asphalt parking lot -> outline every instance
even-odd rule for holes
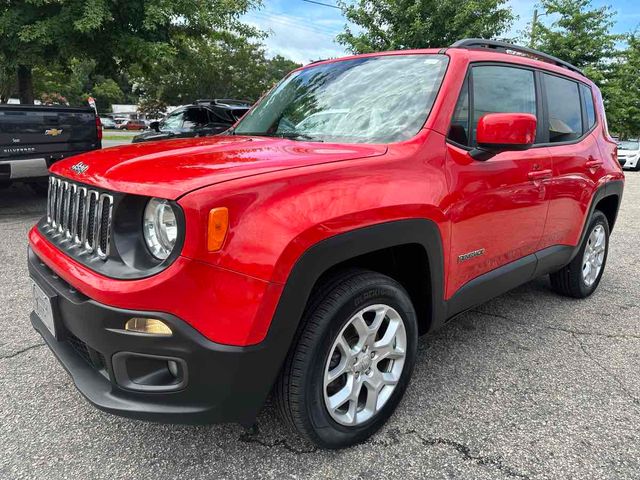
[[[44,212],[45,202],[23,186],[0,190],[0,466],[0,479],[72,479],[321,478],[449,478],[482,479],[521,478],[640,479],[640,173],[629,172],[619,219],[613,234],[607,267],[598,291],[587,301],[562,298],[551,292],[546,278],[535,281],[467,313],[437,333],[420,340],[417,367],[405,399],[384,429],[365,444],[338,452],[315,450],[284,429],[270,406],[266,407],[252,431],[233,425],[189,427],[143,423],[110,416],[91,407],[74,388],[72,382],[28,322],[31,302],[26,263],[26,232]]]

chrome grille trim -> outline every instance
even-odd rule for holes
[[[47,201],[47,223],[51,224],[53,220],[53,210],[54,212],[53,204],[53,200],[55,197],[55,191],[56,179],[53,177],[49,177],[49,189]]]
[[[53,217],[52,228],[59,228],[61,214],[61,210],[63,190],[63,184],[60,179],[56,179],[55,189],[55,193],[53,209]]]
[[[96,221],[95,221],[99,204],[98,200],[99,196],[98,192],[94,190],[89,190],[87,198],[85,202],[85,210],[83,234],[83,245],[86,251],[90,253],[94,251],[96,232]]]
[[[109,258],[114,198],[110,193],[102,193],[96,190],[69,181],[54,177],[50,177],[47,204],[46,226],[50,227],[46,231],[48,235],[57,238],[67,245],[81,248],[84,253],[97,256],[103,260]]]
[[[82,242],[82,231],[84,223],[84,214],[86,202],[87,192],[87,188],[82,186],[78,188],[77,202],[76,209],[76,217],[74,223],[74,234],[73,239],[75,244],[80,245]]]
[[[98,225],[96,240],[97,253],[99,257],[104,259],[109,255],[110,232],[112,223],[113,205],[113,198],[110,194],[102,193],[100,197],[98,214],[94,222]],[[106,214],[106,229],[103,219]],[[102,243],[106,243],[103,250]]]

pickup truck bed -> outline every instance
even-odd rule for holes
[[[84,152],[101,148],[102,129],[93,109],[89,107],[40,106],[34,105],[0,105],[0,183],[5,184],[15,180],[26,181],[35,181],[48,175],[48,168],[56,161]]]

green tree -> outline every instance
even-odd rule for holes
[[[600,67],[614,55],[616,41],[620,40],[620,36],[612,34],[611,30],[614,24],[612,20],[613,13],[610,7],[593,8],[591,0],[541,0],[541,9],[548,15],[552,15],[556,18],[549,26],[539,23],[533,26],[533,31],[530,43],[536,48],[569,62],[578,67],[596,69]]]
[[[55,64],[64,65],[68,59],[90,59],[96,62],[97,71],[107,77],[113,78],[132,67],[142,72],[150,72],[155,65],[176,54],[176,43],[185,38],[201,38],[217,31],[229,31],[244,35],[255,35],[256,31],[240,22],[239,17],[249,9],[259,4],[260,0],[90,0],[6,0],[0,10],[0,54],[17,73],[19,94],[23,102],[32,103],[34,95],[33,67]]]
[[[359,0],[354,3],[343,1],[338,2],[348,20],[359,27],[357,32],[348,27],[337,37],[338,41],[354,53],[362,53],[398,49],[438,47],[445,47],[462,38],[474,37],[490,39],[497,37],[507,32],[515,17],[505,0]]]
[[[91,96],[93,96],[96,102],[97,109],[101,112],[110,110],[112,104],[122,102],[125,96],[124,93],[116,81],[110,78],[102,79],[95,83],[91,90]]]
[[[610,63],[599,79],[603,96],[610,131],[624,139],[632,137],[638,138],[640,134],[640,75],[640,38],[635,34],[627,37],[627,48],[620,52],[616,61]]]
[[[152,106],[158,103],[173,105],[189,103],[199,98],[240,98],[255,100],[287,73],[300,65],[279,56],[268,60],[262,45],[241,36],[224,33],[219,35],[196,39],[188,38],[177,46],[177,54],[172,60],[161,63],[149,76],[141,75],[135,78],[136,83],[140,85],[140,92],[145,104]]]

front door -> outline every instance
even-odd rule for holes
[[[542,146],[523,151],[502,152],[485,161],[473,160],[468,151],[476,145],[475,132],[479,118],[488,113],[532,113],[540,119],[541,111],[535,72],[531,69],[498,65],[475,64],[470,70],[453,117],[447,145],[447,172],[450,191],[453,192],[447,208],[451,223],[450,260],[446,297],[449,298],[465,284],[476,277],[535,252],[543,234],[548,206],[547,187],[552,175],[552,161],[548,148]]]

